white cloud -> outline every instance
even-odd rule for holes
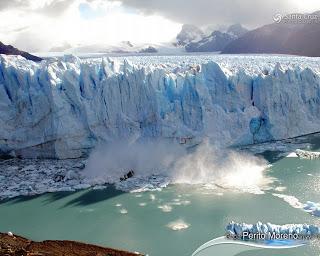
[[[268,23],[273,23],[272,17],[278,13],[284,14],[294,12],[312,12],[320,9],[320,0],[233,0],[164,0],[159,1],[141,0],[120,0],[124,5],[137,9],[146,14],[155,13],[176,21],[180,23],[184,23],[200,25],[217,24],[228,24],[241,23],[251,28]],[[111,1],[120,1],[118,0],[108,0]]]
[[[69,1],[65,8],[61,8],[56,2],[47,0],[44,4],[44,1],[33,1],[21,8],[7,8],[2,11],[0,17],[0,37],[5,43],[9,43],[21,49],[33,52],[42,51],[47,51],[53,47],[68,43],[74,46],[94,44],[115,44],[121,41],[128,40],[134,43],[153,43],[167,41],[174,38],[180,28],[180,24],[172,22],[167,19],[157,15],[153,15],[145,16],[133,10],[124,8],[119,2],[111,2],[98,0],[89,2],[82,0]],[[65,4],[64,0],[57,3]],[[82,5],[86,8],[78,8]]]
[[[179,31],[182,23],[191,23],[200,25],[241,23],[252,28],[264,24],[273,22],[272,18],[276,13],[305,12],[310,12],[320,9],[320,0],[282,0],[223,0],[160,0],[86,0],[0,0],[0,40],[7,43],[28,51],[47,51],[53,47],[71,44],[72,46],[94,44],[115,44],[120,41],[130,41],[134,43],[155,43],[168,41],[174,38]]]

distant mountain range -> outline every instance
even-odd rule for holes
[[[263,26],[254,30],[250,31],[242,36],[231,42],[222,50],[222,53],[230,54],[251,53],[285,54],[308,56],[320,56],[320,11],[312,14],[314,15],[318,15],[319,19],[316,21],[304,24],[284,23],[275,23]]]
[[[235,24],[228,27],[223,26],[218,29],[212,29],[218,27],[214,24],[210,25],[204,30],[194,25],[188,24],[183,25],[181,30],[177,35],[175,41],[171,42],[155,44],[134,44],[129,41],[123,41],[113,45],[103,44],[84,45],[72,46],[66,42],[60,45],[51,48],[50,52],[59,53],[70,53],[74,54],[95,53],[118,54],[182,54],[186,52],[219,52],[223,54],[282,54],[320,57],[320,11],[310,14],[311,15],[318,18],[308,23],[300,23],[288,20],[282,20],[278,23],[269,24],[250,31],[240,24]],[[17,49],[10,45],[6,45],[0,42],[0,54],[15,55],[20,55],[30,60],[37,61],[43,60],[38,57]]]
[[[42,58],[38,57],[28,53],[28,52],[23,51],[19,50],[16,48],[10,45],[6,45],[1,42],[0,43],[0,54],[11,55],[19,55],[27,59],[38,62],[42,60]]]
[[[200,41],[205,35],[205,33],[199,28],[193,25],[189,24],[184,24],[182,27],[181,31],[179,33],[176,37],[177,43],[177,45],[182,46],[184,46],[192,42]]]
[[[248,30],[239,24],[234,24],[228,28],[225,32],[217,30],[212,31],[209,35],[205,35],[203,31],[195,26],[191,25],[183,25],[181,32],[177,35],[176,39],[178,45],[184,46],[187,52],[210,52],[221,51],[230,43],[247,32]]]
[[[253,30],[249,31],[240,24],[233,25],[224,31],[216,30],[207,35],[199,28],[193,25],[183,25],[182,29],[176,38],[177,45],[184,47],[187,52],[220,52],[224,54],[282,54],[308,56],[320,56],[320,11],[312,13],[312,17],[319,17],[310,21],[306,20],[307,23],[284,20],[277,23],[268,24]],[[298,14],[293,14],[293,16]]]

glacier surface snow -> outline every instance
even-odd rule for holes
[[[72,55],[35,63],[28,61],[21,57],[6,56],[0,55],[0,153],[24,157],[67,158],[76,158],[86,156],[98,143],[110,143],[119,139],[138,140],[162,138],[183,143],[196,143],[206,138],[220,146],[242,145],[288,138],[320,131],[320,58],[245,56],[153,56],[120,58],[80,59]]]

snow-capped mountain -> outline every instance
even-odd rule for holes
[[[49,59],[38,63],[27,60],[21,57],[0,55],[0,153],[26,157],[77,158],[85,155],[100,142],[107,143],[121,139],[142,140],[149,138],[161,138],[172,140],[196,142],[208,137],[217,145],[225,146],[254,143],[287,138],[320,131],[320,67],[319,59],[286,57],[261,57],[239,56],[235,58],[220,55],[205,57],[193,56],[182,56],[132,57],[133,65],[125,59],[80,59],[72,55],[59,59]]]
[[[309,21],[299,23],[294,21],[275,23],[263,26],[249,32],[240,37],[226,46],[222,53],[232,54],[241,53],[261,53],[284,54],[311,56],[320,56],[320,46],[319,42],[320,38],[320,12],[312,13],[313,17],[317,15],[317,19],[313,21]]]
[[[215,31],[210,35],[208,36],[203,38],[199,41],[195,42],[191,42],[186,45],[185,48],[187,52],[211,52],[222,51],[226,45],[236,39],[236,37],[227,33],[224,33],[219,31]]]
[[[11,55],[18,55],[22,56],[27,59],[34,61],[41,61],[42,59],[42,58],[32,55],[27,52],[19,50],[16,48],[10,45],[6,45],[1,42],[0,43],[0,54]]]
[[[209,36],[204,36],[201,40],[195,41],[188,43],[185,47],[186,51],[191,52],[212,52],[221,51],[230,43],[247,32],[248,30],[240,25],[241,24],[234,24],[228,28],[226,32],[217,31],[213,31]]]
[[[242,36],[248,32],[249,30],[241,25],[242,24],[236,23],[238,24],[234,24],[230,26],[229,26],[226,32],[228,34],[233,35],[233,36],[238,38]]]
[[[189,24],[184,24],[182,27],[181,31],[179,33],[176,38],[177,42],[178,45],[183,46],[191,42],[201,40],[204,36],[205,35],[203,31],[199,28],[193,25]]]

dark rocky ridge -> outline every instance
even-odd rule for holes
[[[10,45],[6,45],[1,42],[0,43],[0,54],[11,55],[19,55],[29,60],[36,61],[34,62],[39,62],[43,60],[42,58],[38,57],[28,53],[29,52],[22,51]]]
[[[77,242],[71,241],[65,241],[51,240],[39,242],[35,242],[25,238],[19,236],[8,234],[0,233],[0,255],[9,256],[73,256],[139,256],[143,255],[139,253],[133,253],[99,246]]]

